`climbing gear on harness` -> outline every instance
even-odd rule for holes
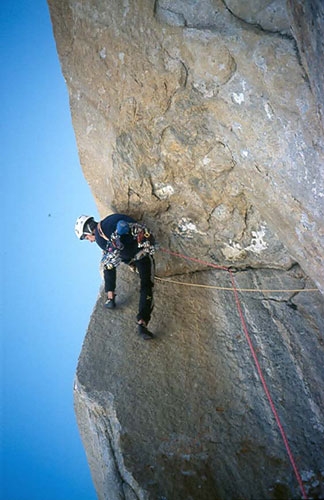
[[[141,337],[145,340],[149,340],[154,338],[154,334],[148,330],[148,329],[143,323],[139,323],[138,326],[138,332]]]
[[[121,241],[121,237],[124,234],[131,234],[133,238],[137,240],[137,245],[140,250],[134,257],[131,262],[139,260],[147,255],[153,255],[155,252],[155,240],[153,236],[146,227],[138,223],[126,223],[128,227],[128,232],[122,234],[118,232],[118,224],[115,232],[111,234],[110,239],[107,239],[107,243],[106,252],[113,252],[114,249],[123,250],[124,246]],[[126,222],[124,221],[118,221],[121,222]]]
[[[104,305],[106,307],[104,308],[110,309],[114,309],[116,307],[115,298],[115,297],[111,299],[107,299]]]
[[[132,225],[131,223],[131,232],[134,238],[135,236],[138,244],[141,244],[143,240],[154,239],[152,235],[150,233],[147,227],[141,224],[137,223],[133,223]]]
[[[151,255],[153,255],[155,252],[155,247],[150,240],[147,240],[137,246],[142,247],[142,251]]]
[[[93,216],[81,215],[77,220],[75,224],[75,233],[77,237],[81,240],[83,240],[87,234],[92,234],[93,231],[96,225]]]
[[[139,252],[138,256],[135,257],[135,261],[144,256],[143,254],[148,254],[153,255],[155,252],[155,239],[146,226],[142,225],[138,223],[130,224],[131,228],[131,233],[136,240],[139,248],[142,250],[142,253]]]
[[[121,262],[120,252],[119,249],[111,250],[111,252],[110,249],[107,251],[105,251],[101,260],[101,264],[105,269],[110,270],[118,266]]]
[[[112,249],[116,248],[120,250],[123,250],[124,246],[121,241],[120,239],[120,235],[119,235],[116,230],[111,236],[111,240],[107,243],[107,248],[105,249],[109,250],[109,243],[111,243]]]

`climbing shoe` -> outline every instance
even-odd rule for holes
[[[107,299],[104,305],[106,307],[104,308],[110,309],[114,309],[116,307],[115,298],[111,298],[113,299]]]
[[[154,337],[153,333],[149,331],[147,327],[143,324],[138,324],[138,332],[141,337],[145,340],[153,339]]]

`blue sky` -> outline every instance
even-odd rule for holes
[[[2,206],[1,281],[1,500],[91,500],[96,498],[73,410],[73,381],[78,358],[91,313],[98,294],[100,283],[99,268],[100,250],[85,242],[79,242],[74,234],[74,222],[81,213],[97,215],[96,208],[88,186],[83,177],[79,162],[69,108],[67,91],[58,60],[46,0],[2,0],[1,5],[1,126],[1,202]]]

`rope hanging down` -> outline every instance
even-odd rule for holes
[[[240,303],[238,291],[240,291],[236,286],[233,272],[229,269],[223,266],[219,266],[215,264],[202,261],[198,259],[181,254],[176,253],[160,247],[160,250],[174,256],[206,265],[210,267],[227,271],[230,275],[232,286],[232,290],[234,293],[236,305],[241,322],[243,330],[251,352],[262,385],[270,406],[284,443],[288,456],[301,491],[303,500],[307,500],[307,496],[305,491],[304,486],[293,455],[285,432],[276,409],[269,390],[263,375],[251,338],[249,334]]]

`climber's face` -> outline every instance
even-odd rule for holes
[[[93,242],[95,242],[95,235],[93,234],[86,234],[84,238],[85,239],[88,241]]]

